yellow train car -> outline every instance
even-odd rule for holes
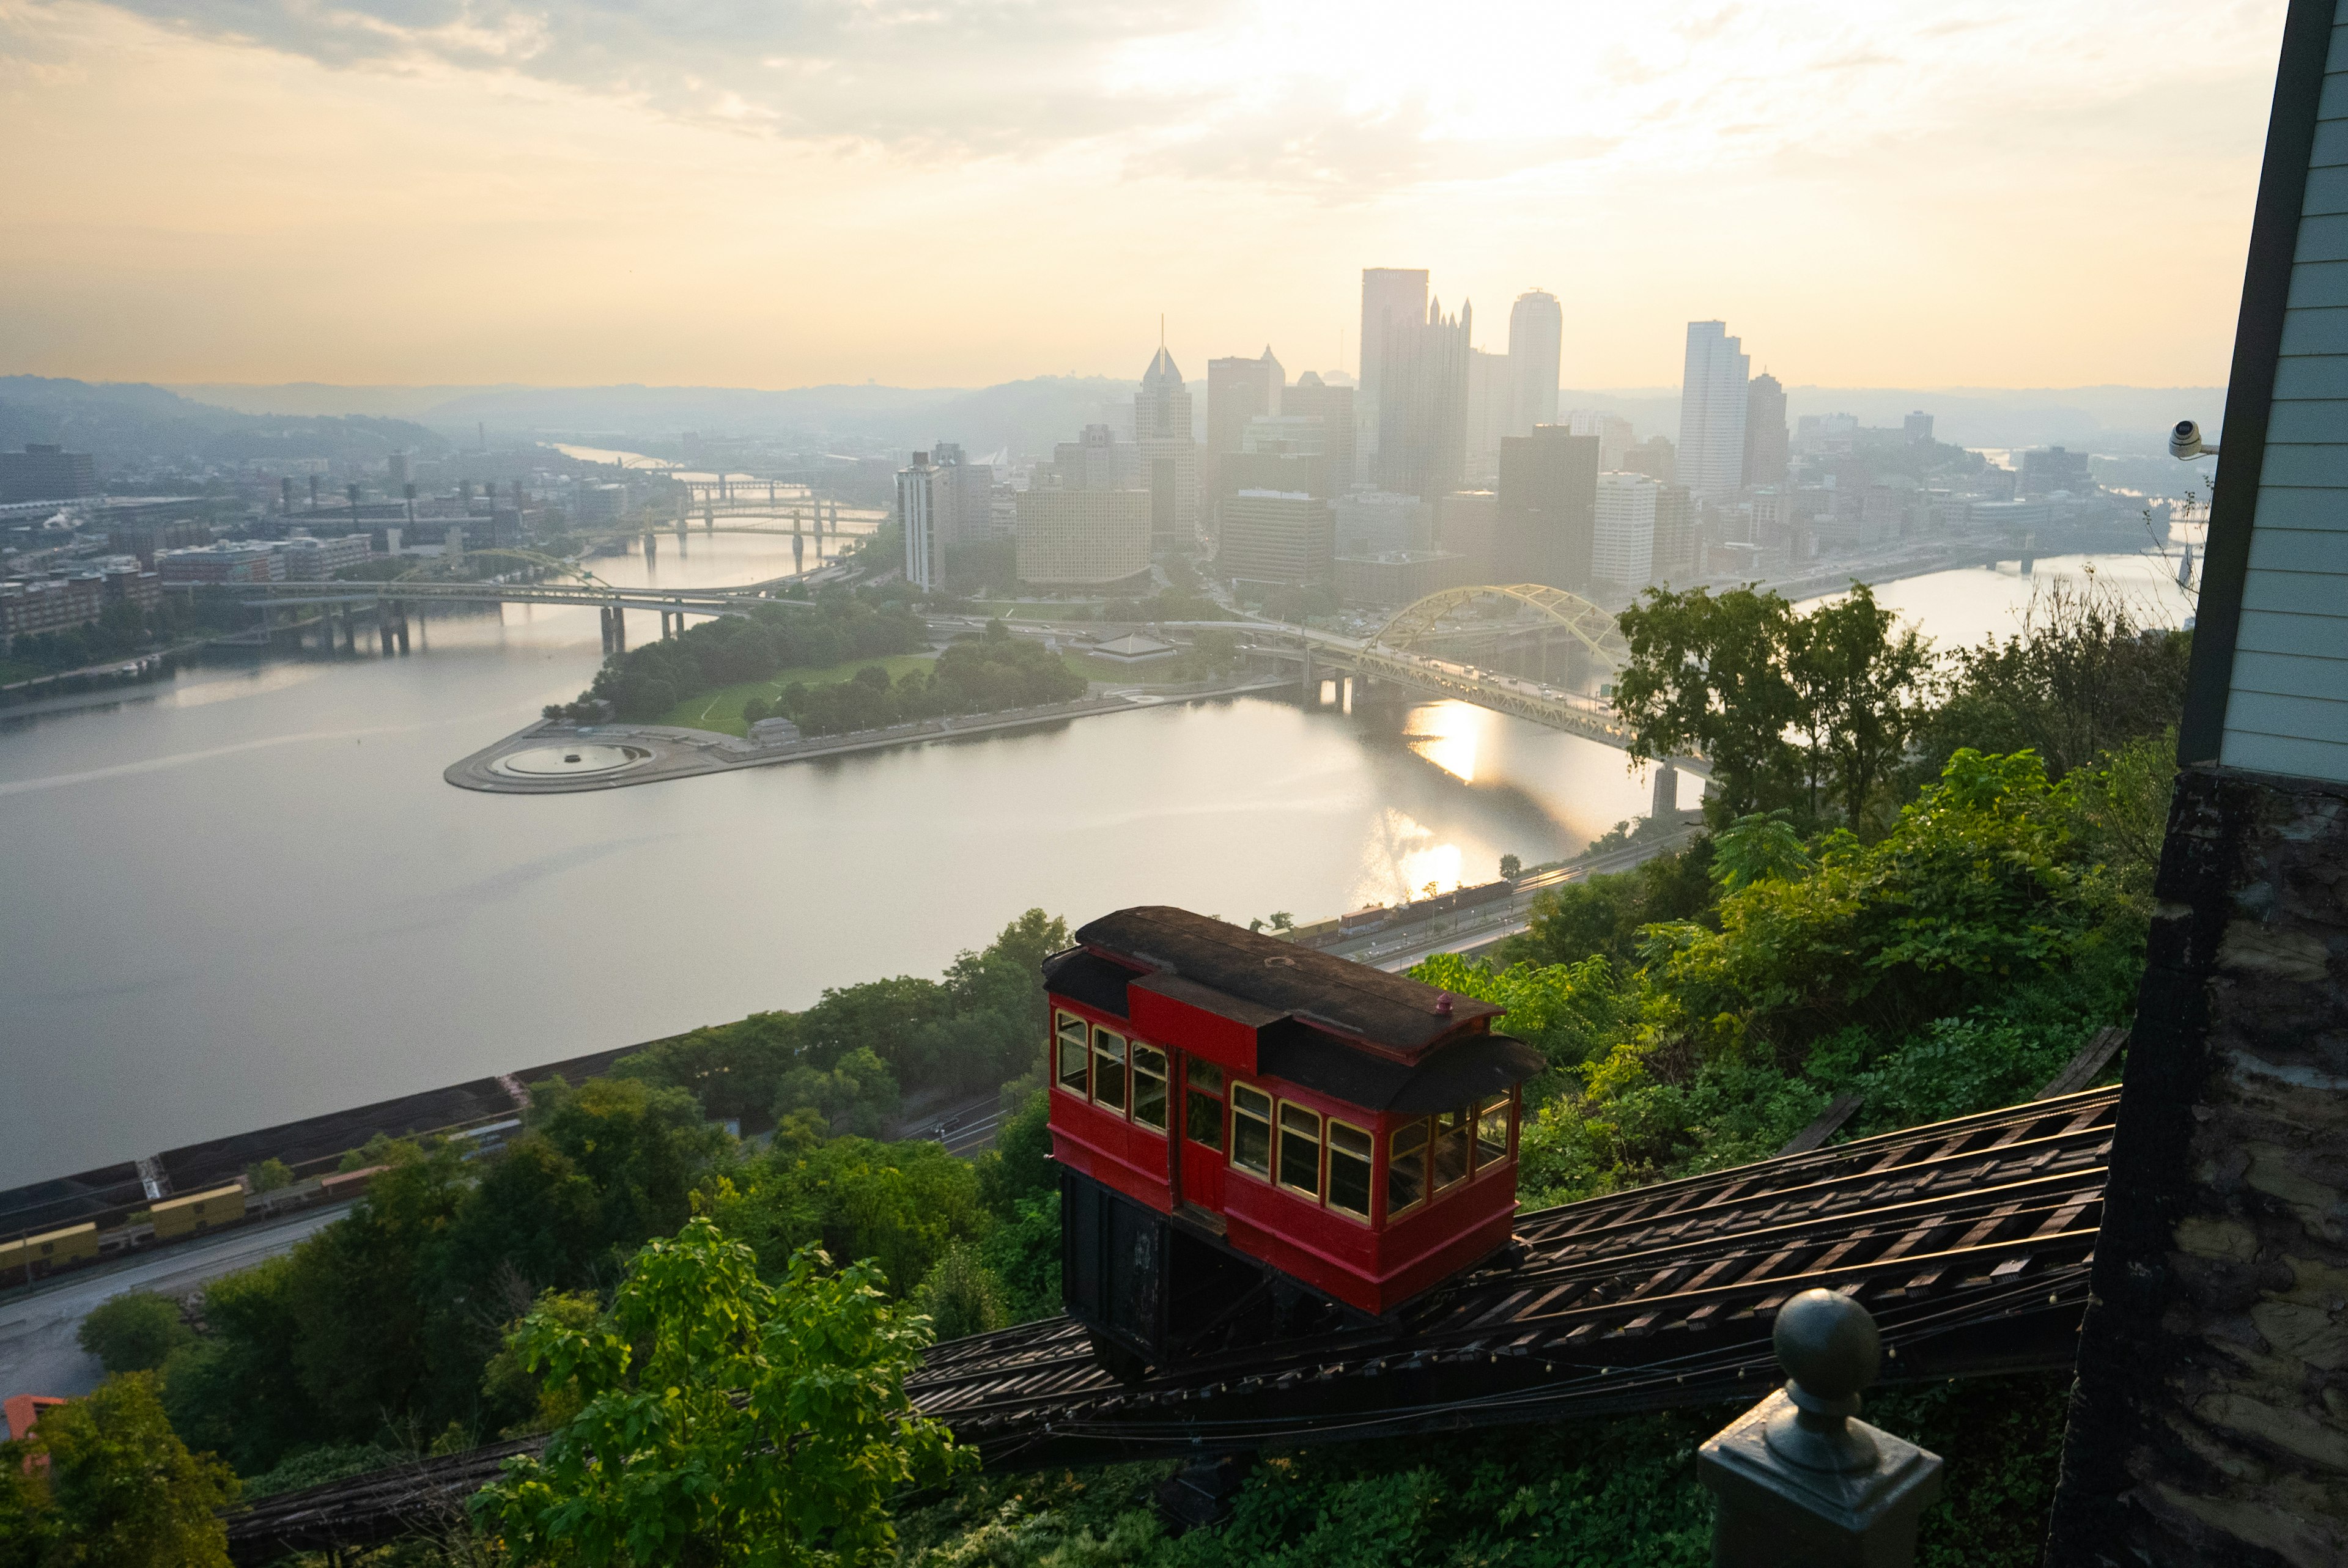
[[[98,1238],[95,1222],[87,1223],[26,1237],[0,1240],[0,1271],[15,1271],[30,1266],[35,1274],[96,1259],[98,1255]]]
[[[232,1184],[202,1192],[174,1196],[153,1203],[150,1211],[157,1242],[175,1240],[245,1219],[246,1194],[241,1185]]]

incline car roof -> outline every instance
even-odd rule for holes
[[[1135,907],[1105,916],[1082,927],[1075,936],[1085,947],[1181,978],[1311,1024],[1412,1054],[1459,1031],[1481,1032],[1478,1022],[1502,1014],[1505,1008],[1463,997],[1452,997],[1447,1012],[1437,1010],[1446,993],[1421,982],[1171,907]]]

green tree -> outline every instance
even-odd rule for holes
[[[908,1299],[910,1309],[928,1317],[937,1340],[956,1339],[1004,1327],[1008,1320],[1003,1286],[978,1248],[963,1241],[950,1242],[928,1276]]]
[[[152,1374],[139,1372],[109,1378],[93,1395],[46,1411],[29,1439],[0,1445],[0,1557],[9,1568],[229,1568],[225,1529],[215,1512],[238,1496],[236,1478],[218,1459],[192,1453],[174,1430],[157,1396]],[[26,1467],[36,1455],[47,1458],[46,1477],[26,1477]]]
[[[251,1191],[256,1194],[282,1189],[291,1184],[294,1179],[292,1170],[280,1160],[270,1158],[257,1163],[248,1168],[247,1173]]]
[[[1500,858],[1498,867],[1499,876],[1503,879],[1513,881],[1522,875],[1522,862],[1516,854],[1504,854]]]
[[[1848,595],[1785,622],[1787,673],[1796,694],[1795,725],[1805,734],[1810,815],[1818,815],[1820,791],[1829,787],[1838,795],[1845,820],[1855,831],[1864,831],[1870,803],[1908,749],[1924,714],[1921,692],[1932,666],[1929,646],[1916,631],[1878,603],[1869,587],[1858,583]]]
[[[184,1322],[177,1302],[152,1293],[133,1292],[114,1296],[90,1311],[79,1327],[77,1337],[81,1348],[97,1358],[108,1374],[160,1369],[175,1351],[193,1342],[195,1336]]]
[[[866,1564],[888,1561],[896,1540],[890,1503],[900,1488],[939,1483],[969,1462],[942,1425],[915,1414],[901,1388],[927,1340],[923,1329],[890,1308],[878,1271],[863,1263],[835,1272],[819,1248],[798,1252],[778,1286],[761,1281],[752,1249],[726,1239],[708,1219],[693,1219],[674,1241],[654,1241],[638,1255],[604,1324],[588,1331],[535,1312],[514,1336],[525,1365],[582,1390],[583,1408],[551,1437],[542,1460],[517,1459],[473,1502],[476,1518],[497,1532],[518,1558],[603,1564]]]
[[[1797,693],[1784,669],[1783,654],[1792,611],[1782,596],[1739,588],[1715,597],[1706,588],[1683,591],[1652,589],[1617,617],[1632,658],[1615,681],[1614,708],[1630,731],[1632,759],[1643,762],[1697,753],[1711,762],[1721,809],[1738,815],[1776,802],[1790,783],[1790,751],[1783,736],[1797,712]]]

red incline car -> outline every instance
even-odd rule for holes
[[[1043,968],[1052,1012],[1050,1122],[1054,1157],[1062,1165],[1064,1297],[1110,1367],[1124,1372],[1358,1314],[1381,1317],[1509,1245],[1515,1207],[1519,1087],[1545,1065],[1531,1047],[1491,1029],[1503,1009],[1173,907],[1142,906],[1095,919]]]

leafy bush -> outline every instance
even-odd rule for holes
[[[46,1411],[29,1439],[0,1444],[0,1563],[11,1568],[228,1568],[225,1531],[216,1512],[238,1496],[237,1480],[218,1460],[191,1452],[167,1419],[149,1372],[110,1377],[94,1394]],[[38,1455],[46,1456],[46,1475],[26,1473]]]
[[[175,1351],[193,1341],[195,1336],[184,1322],[178,1302],[160,1295],[135,1292],[116,1296],[91,1310],[79,1326],[77,1338],[82,1349],[97,1358],[108,1374],[160,1369]]]
[[[908,1299],[910,1308],[929,1317],[934,1337],[941,1340],[957,1339],[1002,1328],[1009,1321],[1003,1287],[979,1250],[964,1241],[950,1241],[925,1279]]]

